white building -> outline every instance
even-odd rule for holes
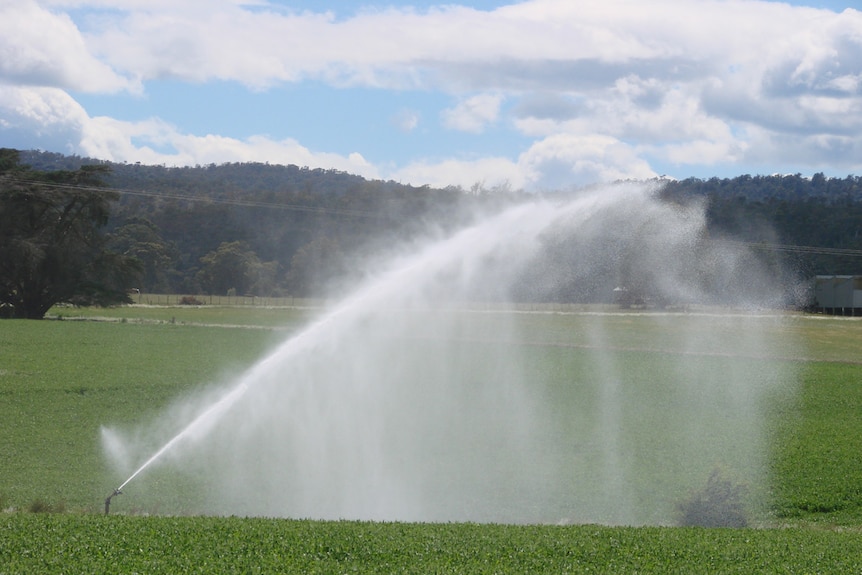
[[[815,277],[815,305],[818,311],[833,315],[862,316],[862,276],[850,275],[823,275]]]

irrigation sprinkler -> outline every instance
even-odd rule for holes
[[[105,515],[108,515],[112,498],[118,495],[121,495],[122,493],[119,488],[118,488],[114,490],[112,494],[107,497],[105,501]]]
[[[243,381],[237,387],[199,415],[181,431],[169,441],[153,455],[147,460],[110,495],[105,499],[105,514],[108,515],[111,500],[114,496],[122,494],[122,489],[131,481],[141,473],[190,433],[205,422],[208,418],[218,416],[220,412],[227,409],[232,406],[234,402],[244,394],[248,387]]]

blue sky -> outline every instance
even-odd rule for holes
[[[527,189],[560,189],[622,178],[734,176],[745,173],[862,174],[862,13],[845,1],[775,2],[748,0],[556,0],[432,2],[229,0],[0,0],[0,146],[55,151],[118,161],[179,165],[256,161],[330,168],[418,185],[505,185]]]

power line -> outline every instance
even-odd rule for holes
[[[311,213],[322,215],[333,215],[353,217],[384,218],[388,217],[379,213],[362,210],[313,206],[294,204],[237,199],[204,197],[195,196],[169,192],[157,192],[145,190],[134,190],[122,188],[110,188],[94,186],[87,186],[10,178],[6,181],[27,185],[36,185],[49,188],[103,193],[108,192],[114,192],[120,194],[153,198],[205,203],[230,205],[244,207],[252,207]]]
[[[120,194],[153,198],[227,205],[294,211],[324,215],[332,215],[354,217],[365,217],[385,219],[385,215],[364,210],[320,207],[306,205],[223,198],[201,197],[182,194],[92,186],[85,186],[5,177],[6,180],[21,184],[35,184],[43,187],[95,192],[114,192]],[[773,243],[769,242],[749,242],[730,240],[718,240],[723,244],[742,248],[817,255],[828,255],[850,257],[862,257],[862,250],[858,249],[834,248]]]
[[[728,245],[756,249],[794,253],[800,253],[818,255],[830,255],[852,257],[862,257],[862,250],[857,249],[835,248],[772,243],[766,242],[747,242],[728,240],[722,240],[721,243]]]

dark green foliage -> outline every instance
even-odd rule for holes
[[[367,254],[389,249],[428,231],[429,224],[441,229],[457,227],[473,216],[472,208],[497,204],[517,194],[507,190],[469,194],[455,188],[439,189],[403,185],[395,182],[371,181],[339,171],[254,163],[239,163],[178,168],[120,164],[43,152],[23,152],[24,161],[43,170],[67,170],[90,164],[112,168],[105,182],[123,193],[113,208],[108,230],[112,235],[112,248],[140,259],[144,272],[140,289],[148,292],[221,294],[233,287],[239,295],[275,296],[284,295],[324,295],[333,281],[350,282],[365,272]],[[225,245],[241,242],[246,255],[256,261],[251,277],[227,285],[212,274],[212,261],[207,261]]]
[[[50,503],[42,499],[36,499],[30,503],[27,509],[30,513],[64,513],[66,509],[65,503]]]
[[[170,272],[175,266],[180,256],[177,246],[163,239],[161,230],[154,224],[144,218],[131,217],[121,226],[115,229],[108,237],[108,248],[114,252],[123,254],[131,257],[138,261],[141,267],[141,274],[139,283],[136,288],[149,292],[167,293],[171,291],[171,276]]]
[[[679,505],[680,520],[678,525],[688,527],[730,527],[737,528],[746,527],[748,523],[744,506],[745,486],[733,482],[723,477],[720,470],[716,469],[710,475],[704,488],[694,493],[686,500]]]
[[[240,242],[262,263],[261,279],[246,289],[257,296],[300,295],[324,296],[332,281],[353,282],[365,271],[367,254],[406,243],[432,226],[449,230],[469,220],[478,208],[496,207],[524,194],[503,188],[498,190],[414,187],[391,182],[371,181],[339,171],[254,163],[240,163],[174,168],[114,163],[44,152],[23,152],[23,159],[36,168],[68,174],[88,166],[95,169],[111,168],[104,181],[123,193],[113,207],[107,228],[114,236],[112,248],[137,258],[143,266],[142,290],[172,293],[220,293],[226,286],[203,283],[201,258],[218,251],[222,244]],[[757,248],[753,256],[770,269],[770,275],[788,286],[785,301],[802,307],[808,303],[797,288],[797,280],[816,274],[856,274],[860,258],[853,254],[829,254],[824,249],[862,250],[862,177],[826,178],[820,173],[809,179],[798,174],[663,181],[661,195],[670,201],[681,203],[701,199],[706,202],[707,238],[786,246]],[[571,302],[608,300],[607,290],[617,286],[620,273],[610,261],[607,269],[584,278],[574,277],[569,246],[562,242],[558,247],[569,252],[544,266],[560,278],[552,289],[537,293],[529,280],[519,287],[519,297]],[[334,250],[321,250],[322,242],[337,247],[337,259],[329,258]],[[812,246],[818,250],[787,250],[791,245]],[[731,280],[735,287],[746,282],[745,275]]]
[[[12,317],[41,319],[49,308],[58,303],[69,303],[77,305],[107,305],[129,301],[125,291],[133,284],[139,267],[136,260],[106,250],[100,229],[107,224],[110,212],[110,203],[118,198],[117,194],[92,187],[100,185],[106,169],[100,166],[84,166],[74,171],[37,172],[15,164],[10,151],[6,150],[0,163],[7,167],[0,175],[0,302]]]
[[[207,254],[201,258],[202,269],[198,272],[197,277],[200,284],[207,293],[214,294],[225,294],[229,292],[241,294],[251,293],[267,269],[254,252],[243,242],[224,242],[214,251]]]
[[[188,305],[197,306],[204,305],[204,302],[200,301],[200,300],[193,296],[183,296],[178,303],[181,305]]]
[[[821,249],[812,251],[790,251],[782,254],[783,261],[805,276],[820,274],[859,274],[860,261],[858,256],[823,253],[824,249],[834,248],[856,250],[862,248],[862,177],[827,178],[821,173],[809,178],[796,175],[752,176],[748,175],[727,179],[711,178],[707,180],[692,178],[667,183],[663,193],[674,198],[705,197],[708,202],[708,217],[710,230],[713,235],[733,237],[744,241],[815,247]]]
[[[348,265],[345,256],[337,242],[325,237],[319,237],[300,248],[291,259],[290,268],[286,278],[287,285],[290,293],[299,297],[308,297],[325,293],[327,279],[342,277],[347,273]]]

